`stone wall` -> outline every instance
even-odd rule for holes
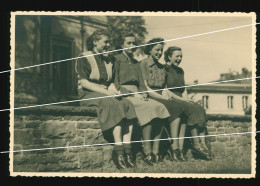
[[[76,106],[49,106],[47,107],[40,107],[32,109],[23,109],[15,111],[14,124],[14,150],[20,150],[44,148],[86,145],[107,143],[103,136],[98,123],[95,111],[92,109],[81,109]],[[13,172],[64,172],[68,171],[79,172],[92,172],[113,171],[115,168],[111,159],[112,145],[106,146],[66,148],[23,152],[15,152],[13,158]],[[246,135],[239,135],[215,137],[209,137],[212,151],[216,157],[235,155],[241,155],[250,152],[251,145],[251,134]],[[219,134],[251,131],[251,122],[250,117],[244,116],[239,117],[211,115],[209,116],[208,129],[208,134]]]

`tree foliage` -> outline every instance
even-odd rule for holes
[[[142,16],[108,16],[107,19],[108,27],[107,29],[110,35],[111,43],[111,47],[112,49],[116,49],[120,48],[120,38],[122,34],[131,32],[132,33],[136,36],[137,41],[137,45],[143,44],[145,41],[145,37],[147,33],[147,31],[145,25],[145,21]]]

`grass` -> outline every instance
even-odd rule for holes
[[[103,172],[109,172],[132,173],[188,173],[194,173],[201,174],[199,173],[208,174],[250,174],[251,172],[251,164],[250,155],[245,155],[241,157],[235,156],[237,157],[220,157],[214,158],[210,161],[195,159],[190,156],[187,162],[171,162],[170,160],[164,159],[164,161],[158,164],[151,166],[144,163],[141,157],[137,157],[137,167],[135,168],[127,169],[123,170],[119,170],[114,167],[107,168],[103,168]]]

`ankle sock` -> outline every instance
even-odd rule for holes
[[[124,146],[122,145],[114,145],[114,149],[117,154],[119,154],[123,155],[124,153]]]
[[[132,149],[131,144],[126,144],[122,145],[124,146],[125,153],[127,154],[131,154],[132,153]]]

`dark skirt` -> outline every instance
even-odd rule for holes
[[[201,127],[205,127],[206,121],[206,115],[205,111],[200,105],[195,103],[195,104],[184,101],[174,99],[172,100],[167,100],[155,98],[151,98],[163,104],[164,104],[171,116],[169,117],[168,121],[171,122],[177,118],[179,118],[179,117],[185,121],[187,125],[191,125],[189,126],[196,125],[196,124]]]
[[[96,108],[96,110],[101,129],[103,132],[114,127],[118,124],[124,119],[135,119],[136,115],[135,110],[133,105],[129,100],[125,99],[119,100],[115,98],[100,98],[96,99],[83,101],[80,102],[80,106],[85,107],[92,107]],[[99,97],[107,96],[106,95],[101,93],[95,92],[90,92],[81,99],[83,99]]]
[[[193,125],[197,124],[200,127],[206,127],[207,120],[207,116],[205,111],[203,107],[200,105],[196,103],[192,103],[183,101],[184,116],[182,118],[184,122],[188,124],[186,125]]]

